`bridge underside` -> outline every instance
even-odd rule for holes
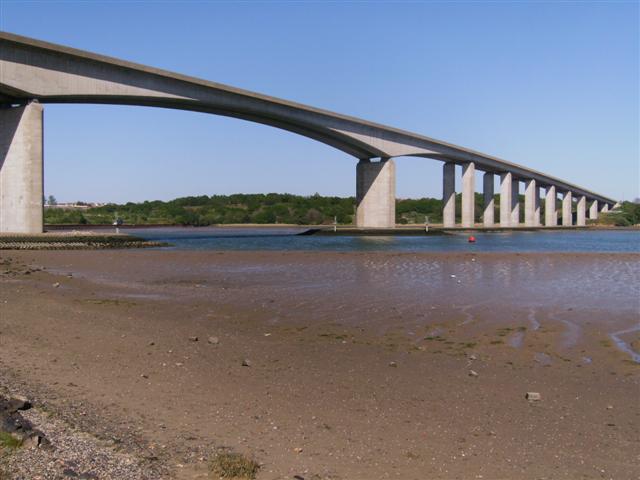
[[[267,125],[301,135],[334,147],[359,160],[357,168],[357,226],[387,228],[395,227],[395,165],[389,158],[401,156],[418,156],[445,162],[443,193],[445,198],[444,221],[447,226],[455,225],[455,165],[463,167],[462,220],[464,226],[474,226],[474,173],[476,168],[485,172],[485,200],[489,201],[488,189],[494,186],[489,180],[496,174],[510,177],[509,189],[501,183],[501,195],[509,205],[509,225],[501,209],[501,227],[518,225],[517,191],[520,180],[526,183],[525,208],[527,226],[539,223],[540,187],[546,188],[547,197],[556,192],[565,194],[564,203],[571,207],[571,195],[578,199],[578,224],[584,223],[584,208],[588,201],[590,214],[598,211],[598,205],[611,206],[614,201],[564,181],[494,157],[409,132],[328,111],[227,86],[70,48],[0,32],[0,167],[0,232],[36,232],[42,230],[42,103],[80,103],[138,105],[195,111],[231,117]],[[485,204],[484,225],[493,224],[493,202]],[[547,211],[553,202],[547,198]]]

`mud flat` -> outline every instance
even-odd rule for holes
[[[209,465],[220,451],[240,453],[260,463],[257,478],[352,479],[441,479],[637,478],[640,441],[638,295],[640,254],[515,254],[243,252],[134,250],[0,252],[0,384],[5,395],[27,395],[35,406],[30,417],[45,436],[51,431],[53,458],[38,467],[36,450],[3,451],[1,463],[8,478],[65,478],[65,468],[89,478],[123,478],[108,466],[130,464],[129,478],[204,478],[213,478]],[[55,445],[66,429],[82,437],[101,460],[92,472],[91,463],[68,457],[71,448]]]

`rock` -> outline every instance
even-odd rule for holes
[[[193,342],[197,342],[198,341],[198,337],[196,336],[191,336],[190,338],[189,336],[189,341]]]
[[[242,366],[246,367],[250,367],[251,366],[251,362],[247,359],[243,359],[242,364]]]
[[[541,394],[537,392],[527,392],[525,396],[526,399],[530,401],[540,401],[541,399]]]
[[[145,379],[147,379],[150,377],[146,374],[141,374],[141,377]]]
[[[148,343],[148,346],[153,346],[156,344],[154,343],[156,342],[152,341]]]
[[[391,361],[390,363],[389,361],[389,366],[392,367],[397,367],[397,363],[395,361]]]
[[[295,449],[294,447],[294,452],[299,454],[303,452],[303,448],[301,447],[296,447]]]
[[[471,360],[476,360],[477,358],[477,356],[473,354],[471,356],[470,354],[468,358]]]
[[[51,285],[55,288],[58,288],[60,285],[59,281],[54,283]]]
[[[477,372],[473,370],[469,370],[469,376],[474,377],[478,377],[478,373]]]
[[[14,413],[20,410],[28,410],[33,407],[29,400],[24,397],[18,396],[9,399],[6,405],[6,409],[8,413]]]
[[[218,337],[216,336],[209,336],[208,339],[208,343],[211,344],[215,345],[219,344],[220,341]]]
[[[40,434],[34,433],[22,441],[22,446],[25,448],[38,448],[41,444],[43,438]]]
[[[609,405],[605,408],[607,408],[607,410],[612,410],[614,407],[611,405]]]

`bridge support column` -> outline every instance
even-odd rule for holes
[[[494,227],[494,216],[495,212],[494,203],[494,174],[488,172],[483,175],[483,198],[484,202],[483,219],[483,223],[484,227]]]
[[[32,102],[25,106],[5,108],[0,109],[0,232],[23,233],[43,233],[43,108],[38,102]]]
[[[589,218],[595,221],[598,217],[598,202],[597,200],[593,200],[590,205],[589,210]]]
[[[582,195],[578,197],[577,206],[577,217],[576,226],[586,226],[586,197]]]
[[[511,227],[515,227],[519,226],[520,222],[520,214],[519,191],[519,185],[520,183],[518,179],[512,179],[511,215],[510,223]]]
[[[541,213],[540,192],[540,188],[537,184],[534,190],[535,190],[534,199],[535,197],[534,212],[534,226],[541,226]]]
[[[600,213],[608,213],[609,211],[609,205],[605,203],[602,207],[600,211]]]
[[[443,226],[446,228],[450,228],[455,227],[455,164],[448,162],[443,164]]]
[[[553,226],[553,227],[557,226],[557,217],[556,204],[557,200],[556,187],[554,186],[549,186],[546,188],[545,201],[545,226],[549,227]]]
[[[500,226],[504,228],[511,226],[512,185],[512,173],[501,173],[500,190]]]
[[[572,192],[568,191],[564,193],[562,203],[562,226],[572,226]]]
[[[383,159],[377,163],[366,159],[361,161],[357,164],[356,195],[356,227],[361,228],[395,228],[395,198],[396,184],[395,163],[389,159]]]
[[[525,225],[529,227],[535,227],[539,225],[540,216],[539,197],[539,189],[536,184],[536,180],[530,179],[525,182]]]
[[[463,227],[470,228],[474,227],[475,223],[475,165],[472,161],[464,164],[462,168],[462,212],[461,219]]]

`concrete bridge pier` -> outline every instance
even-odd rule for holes
[[[495,206],[494,205],[494,174],[489,172],[488,172],[483,175],[483,199],[484,203],[483,218],[483,223],[484,227],[494,227]]]
[[[471,228],[475,226],[475,164],[472,162],[463,164],[462,169],[462,216],[461,214],[462,227]]]
[[[582,195],[578,197],[577,206],[577,213],[576,226],[586,226],[586,197]]]
[[[446,228],[451,228],[455,227],[455,164],[448,162],[443,164],[443,226]]]
[[[597,200],[593,200],[590,205],[589,210],[589,219],[596,220],[598,217],[598,202]]]
[[[555,186],[550,186],[546,188],[545,199],[545,226],[549,227],[552,226],[554,227],[557,226],[557,218],[556,203],[557,199],[556,188]]]
[[[512,174],[507,172],[508,173],[502,173],[500,179],[500,227],[509,227],[511,223],[512,195]]]
[[[511,209],[510,226],[515,227],[519,226],[520,222],[520,212],[519,191],[519,187],[520,181],[516,178],[512,179],[511,196]]]
[[[562,226],[572,226],[572,195],[571,191],[564,192],[562,203]]]
[[[394,160],[384,158],[374,163],[368,159],[362,159],[358,162],[356,170],[356,227],[361,228],[395,228],[396,173]]]
[[[43,106],[33,101],[25,105],[16,107],[0,108],[0,232],[25,233],[43,233]]]
[[[525,226],[532,227],[536,227],[540,225],[540,204],[539,200],[540,192],[535,180],[531,179],[525,182]]]
[[[600,211],[600,213],[608,213],[609,211],[609,205],[605,203],[602,207]]]

